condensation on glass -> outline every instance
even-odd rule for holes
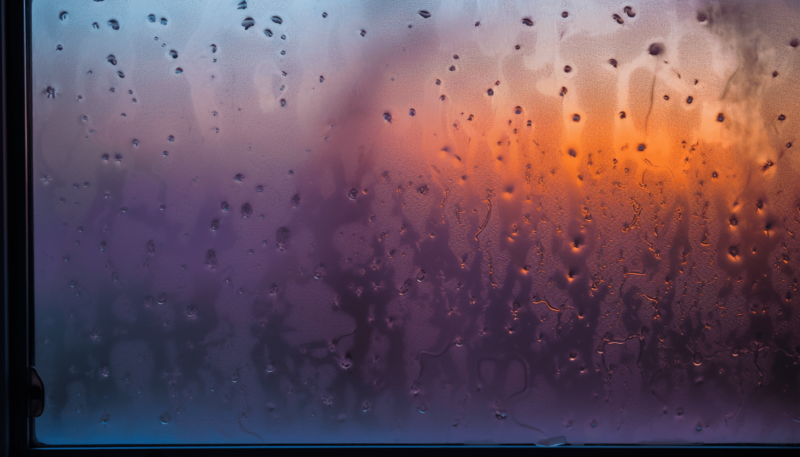
[[[800,6],[796,2],[562,1],[475,2],[55,1],[32,1],[31,39],[36,364],[47,387],[47,410],[36,421],[36,434],[43,443],[274,443],[345,442],[534,443],[547,439],[572,443],[799,442],[800,432],[799,234],[800,230]]]

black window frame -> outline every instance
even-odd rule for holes
[[[438,451],[482,454],[495,448],[514,453],[544,452],[564,454],[606,451],[631,455],[654,450],[702,449],[702,451],[728,455],[747,454],[760,450],[797,455],[800,444],[769,445],[748,443],[728,444],[694,444],[686,446],[640,445],[633,444],[564,446],[555,448],[543,448],[532,443],[527,445],[401,445],[385,444],[315,445],[303,444],[267,445],[119,445],[47,446],[36,439],[34,418],[27,417],[28,404],[27,400],[29,367],[35,366],[33,306],[33,287],[32,198],[31,142],[30,15],[32,0],[0,0],[0,64],[2,68],[2,85],[0,89],[1,123],[0,140],[3,150],[3,159],[0,165],[3,181],[0,191],[2,206],[3,240],[0,250],[3,260],[0,275],[4,296],[2,323],[0,327],[0,349],[3,359],[0,389],[3,393],[3,414],[0,418],[1,455],[148,455],[181,455],[201,456],[232,452],[244,455],[262,455],[269,451],[290,452],[321,451],[331,448],[352,453],[394,452],[406,454],[422,447]]]

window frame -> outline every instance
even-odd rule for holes
[[[2,205],[3,243],[0,247],[3,259],[0,275],[4,293],[3,318],[0,327],[0,350],[3,360],[0,388],[5,396],[0,428],[3,444],[1,455],[149,455],[216,455],[222,452],[233,452],[244,455],[262,455],[272,449],[297,452],[335,448],[352,452],[394,451],[406,453],[418,448],[481,453],[498,446],[505,452],[529,452],[533,446],[545,452],[584,453],[593,450],[606,450],[624,454],[640,454],[643,449],[702,449],[706,452],[732,454],[748,454],[761,449],[796,454],[800,444],[767,445],[742,443],[729,445],[703,444],[684,446],[640,445],[632,444],[564,446],[556,450],[534,445],[467,445],[449,444],[427,445],[358,444],[340,445],[308,444],[254,445],[117,445],[49,446],[36,440],[35,419],[27,417],[27,379],[29,367],[35,366],[33,304],[33,247],[32,154],[29,146],[32,142],[30,22],[31,0],[0,0],[0,63],[2,67],[2,86],[0,92],[3,160],[0,164],[3,182],[0,192]]]

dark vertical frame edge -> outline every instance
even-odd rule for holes
[[[2,11],[2,132],[3,161],[2,165],[3,181],[2,197],[3,201],[3,256],[2,277],[4,297],[3,320],[3,387],[6,395],[3,420],[4,455],[26,454],[32,443],[31,421],[27,416],[27,403],[26,399],[28,367],[31,361],[29,349],[32,343],[28,319],[30,308],[29,256],[31,247],[28,242],[31,217],[29,195],[30,190],[29,149],[30,132],[28,128],[30,112],[28,92],[30,88],[27,37],[29,28],[27,22],[29,2],[24,0],[0,0]]]

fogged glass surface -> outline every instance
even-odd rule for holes
[[[47,407],[35,426],[43,443],[308,443],[312,442],[573,443],[800,442],[800,402],[798,285],[800,210],[800,109],[800,5],[796,2],[575,1],[498,2],[280,1],[32,1],[32,102],[36,364],[46,385]]]

